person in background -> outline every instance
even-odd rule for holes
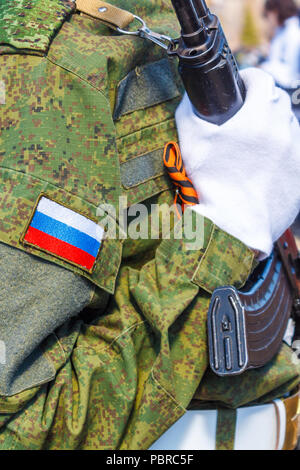
[[[279,86],[287,91],[291,98],[293,111],[300,123],[299,87],[300,89],[300,21],[298,8],[294,0],[267,0],[264,9],[264,15],[266,19],[268,27],[268,31],[271,42],[269,54],[269,58],[261,64],[261,68],[272,75]],[[300,217],[299,215],[293,227],[295,233],[296,239],[300,247]]]
[[[271,42],[269,56],[267,60],[261,64],[261,67],[272,75],[279,86],[288,90],[291,90],[299,86],[300,82],[300,24],[298,8],[294,0],[267,0],[264,9],[264,15],[267,21]]]

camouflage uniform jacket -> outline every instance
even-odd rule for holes
[[[117,206],[119,196],[126,196],[130,208],[143,201],[146,205],[172,203],[175,194],[162,166],[162,148],[167,141],[177,139],[174,115],[182,90],[175,65],[169,62],[160,48],[140,39],[117,35],[91,17],[76,13],[74,3],[67,0],[0,0],[0,72],[1,90],[0,119],[0,265],[1,302],[0,307],[0,336],[7,326],[26,359],[15,368],[16,374],[4,382],[0,363],[0,449],[146,449],[182,415],[195,397],[199,406],[235,408],[251,402],[262,403],[285,394],[299,382],[299,371],[291,361],[291,352],[285,344],[270,365],[229,380],[215,377],[207,368],[206,315],[211,292],[220,285],[231,284],[242,287],[254,265],[253,253],[239,241],[220,230],[208,220],[204,220],[204,238],[202,249],[190,250],[185,239],[148,239],[105,240],[92,270],[87,270],[24,242],[24,237],[39,198],[43,195],[93,220],[97,218],[97,208],[102,202]],[[177,23],[167,0],[115,0],[114,3],[146,19],[151,28],[177,36]],[[76,315],[47,321],[55,316],[55,298],[45,286],[52,269],[58,286],[67,275],[71,275],[67,292],[84,281],[90,291],[84,303],[79,298]],[[31,317],[19,317],[20,303],[30,289],[43,294]],[[16,278],[19,286],[15,301],[19,302],[12,315],[10,311],[12,300],[5,301]],[[68,311],[76,301],[66,295],[65,304]],[[32,337],[31,349],[25,352],[26,337]],[[31,282],[24,286],[27,271]],[[18,256],[18,268],[12,263]]]

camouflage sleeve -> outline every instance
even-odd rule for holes
[[[118,277],[115,295],[104,310],[105,315],[99,315],[99,309],[96,318],[91,324],[79,318],[69,320],[42,343],[42,349],[47,360],[56,370],[55,374],[43,384],[36,382],[36,386],[19,392],[1,394],[0,404],[2,432],[0,436],[1,448],[102,448],[146,448],[165,430],[184,413],[207,367],[206,326],[206,314],[209,298],[209,290],[219,283],[234,282],[238,287],[247,279],[254,259],[252,253],[236,240],[228,236],[206,221],[204,231],[204,247],[199,250],[188,250],[186,240],[164,240],[156,251],[155,258],[139,270],[125,265],[121,269]],[[48,319],[41,313],[41,318],[51,322],[51,308],[57,307],[48,286],[47,300],[36,305],[41,309],[50,301]],[[73,274],[65,304],[75,299],[71,284],[82,294],[83,287]],[[61,277],[57,277],[57,283],[67,282]],[[54,284],[58,297],[60,289]],[[33,372],[38,370],[37,358],[36,363]],[[18,256],[28,256],[20,251]]]
[[[238,241],[220,230],[209,221],[205,220],[203,249],[190,250],[186,239],[164,240],[156,251],[155,257],[139,270],[124,264],[120,269],[114,297],[102,299],[102,316],[100,308],[91,323],[82,318],[70,319],[42,344],[43,352],[56,370],[55,378],[51,381],[9,396],[0,397],[0,449],[146,449],[185,412],[197,390],[195,398],[203,403],[216,400],[220,404],[223,392],[225,406],[230,406],[229,397],[238,396],[243,404],[255,400],[263,402],[270,396],[280,396],[299,382],[299,370],[291,363],[291,352],[285,346],[272,363],[255,375],[254,387],[249,387],[249,375],[245,374],[235,380],[234,389],[243,391],[240,395],[228,388],[228,384],[207,374],[206,314],[211,291],[218,285],[230,283],[239,287],[246,281],[253,264],[253,253]]]

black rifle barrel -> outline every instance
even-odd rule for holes
[[[242,107],[245,96],[245,88],[239,73],[237,65],[225,38],[220,22],[216,16],[211,14],[204,0],[171,0],[180,24],[182,28],[181,37],[178,41],[176,48],[170,48],[169,54],[179,56],[179,70],[186,90],[196,114],[203,119],[218,125],[222,124],[232,117]]]
[[[200,24],[197,13],[191,0],[171,0],[179,21],[181,26],[183,35],[189,35],[197,32],[200,28]]]
[[[191,48],[199,46],[201,44],[205,44],[207,37],[207,33],[205,25],[202,19],[199,18],[193,3],[192,0],[171,0],[179,21],[182,29],[181,36],[186,46]]]
[[[204,0],[193,0],[194,7],[199,18],[203,18],[209,14],[209,10]]]

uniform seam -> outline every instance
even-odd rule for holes
[[[120,165],[123,165],[134,160],[142,157],[154,152],[161,150],[163,151],[164,147],[164,145],[160,146],[154,146],[156,147],[149,151],[146,151],[137,155],[133,155],[132,157],[128,158],[128,160],[120,162]],[[119,155],[122,154],[122,150],[121,152],[118,148],[118,153]],[[132,143],[128,145],[129,146],[134,146],[134,143]],[[126,145],[123,147],[127,147],[128,146]],[[119,139],[118,137],[117,142]]]
[[[150,124],[145,126],[130,133],[122,135],[117,137],[117,141],[121,140],[127,138],[125,137],[133,136],[138,133],[154,127],[158,126],[162,124],[170,123],[171,125],[172,121],[174,125],[169,127],[169,129],[166,125],[166,130],[175,129],[176,129],[176,124],[175,119],[176,118],[173,117],[165,119],[165,120]],[[125,142],[124,147],[129,147],[130,145],[134,145],[134,143],[126,143]],[[120,118],[120,122],[121,124],[121,120]],[[132,114],[134,113],[129,113]]]
[[[13,52],[7,51],[2,51],[0,50],[0,58],[1,56],[12,55],[23,55],[42,58],[46,55],[45,54],[42,50],[36,49],[32,49],[20,48],[12,45],[12,44],[4,42],[0,42],[0,49],[2,46],[5,47],[9,47],[12,51]]]
[[[201,260],[200,260],[196,269],[192,277],[192,282],[195,282],[193,283],[198,284],[195,279],[199,272],[205,259],[207,258],[208,251],[211,245],[214,233],[215,233],[215,225],[213,225],[210,235],[210,236],[206,249],[203,254]]]
[[[151,369],[150,375],[153,379],[157,386],[159,386],[161,389],[165,394],[170,399],[177,405],[175,409],[179,408],[183,410],[185,412],[187,411],[185,407],[177,401],[173,395],[165,389],[165,388],[155,376],[154,373],[155,364],[154,364]],[[139,322],[129,327],[119,335],[107,346],[102,349],[102,353],[103,352],[110,350],[114,343],[123,336],[127,335],[128,337],[128,333],[133,329],[143,325],[144,324],[148,324],[150,323],[146,320]],[[80,346],[76,346],[76,350],[83,349],[90,349],[96,352],[97,354],[97,350],[92,347]],[[127,345],[126,344],[125,348],[129,346]],[[117,353],[120,354],[120,352]]]
[[[1,169],[21,174],[26,176],[32,179],[47,185],[48,186],[52,186],[56,189],[61,190],[70,195],[76,197],[92,206],[97,210],[97,206],[93,203],[86,199],[82,196],[65,189],[64,187],[60,186],[57,185],[44,179],[26,172],[19,170],[0,165],[0,169]],[[42,190],[46,192],[46,189]]]
[[[197,282],[195,279],[197,276],[201,268],[203,263],[204,263],[208,256],[210,247],[211,247],[214,237],[215,233],[217,232],[217,228],[215,224],[213,226],[207,246],[201,259],[192,278],[192,282],[193,282],[201,287],[205,287],[210,289],[209,285],[207,283]],[[221,283],[224,283],[223,279],[221,279],[213,273],[211,272],[210,271],[209,276],[214,279],[215,279]],[[247,247],[241,242],[237,239],[234,239],[235,242],[237,242],[238,247],[244,249],[242,248]],[[247,267],[246,279],[248,278],[251,272],[251,264],[250,262],[250,267]],[[244,260],[248,265],[249,257],[251,261],[251,255],[247,254],[244,258]],[[229,233],[227,237],[233,238]],[[237,256],[238,259],[240,259],[240,256]]]
[[[150,323],[145,320],[144,321],[138,322],[132,325],[125,330],[123,331],[107,345],[100,349],[100,350],[92,346],[78,345],[76,345],[75,349],[78,350],[82,349],[94,351],[96,353],[100,352],[104,352],[110,350],[114,343],[119,339],[124,336],[128,336],[128,334],[131,330],[140,326],[141,326],[146,323],[148,324]],[[127,347],[127,346],[128,345],[124,346]]]
[[[80,80],[84,82],[92,88],[96,90],[105,100],[110,110],[111,108],[109,100],[102,91],[90,82],[85,78],[78,74],[76,71],[72,70],[66,66],[62,65],[55,60],[55,58],[50,58],[48,54],[44,58],[54,65],[62,69],[67,71],[67,72],[72,74],[78,78]],[[76,65],[70,61],[70,66],[72,66],[76,67]]]
[[[145,323],[149,323],[145,320],[142,321],[137,323],[129,327],[121,333],[115,338],[114,339],[108,346],[109,349],[118,339],[119,339],[123,336],[128,335],[129,332],[133,329],[143,325]]]
[[[67,358],[65,350],[58,336],[57,336],[54,331],[51,335],[53,335],[56,342],[60,348],[63,354],[64,363],[65,362],[66,362],[68,358]],[[53,366],[56,372],[56,370],[54,366],[53,361],[52,361],[50,353],[48,351],[44,351],[44,353],[50,361]]]
[[[9,42],[3,41],[1,44],[7,45],[20,51],[24,50],[36,52],[43,56],[49,49],[54,38],[68,19],[75,11],[75,7],[61,8],[62,15],[59,16],[56,8],[60,8],[59,2],[57,2],[54,8],[46,11],[40,5],[35,5],[33,11],[37,19],[40,14],[46,13],[53,23],[53,25],[43,24],[42,27],[41,45],[35,45],[31,43],[29,47],[25,48],[21,46],[25,44],[18,35],[13,34]],[[35,18],[27,29],[28,30],[35,33],[40,31],[40,25]],[[18,24],[13,27],[14,34],[18,30],[20,25]],[[13,6],[8,16],[10,17],[15,8]],[[31,56],[35,54],[27,54]]]
[[[175,409],[180,408],[185,412],[187,411],[187,409],[177,401],[173,395],[169,392],[164,387],[155,376],[154,373],[154,365],[151,370],[151,375],[154,381],[168,397],[170,399],[177,405]]]
[[[54,380],[57,372],[53,365],[54,371],[53,369],[53,374],[52,376],[42,380],[38,382],[33,385],[27,386],[15,392],[11,395],[12,394],[1,394],[1,397],[7,398],[14,397],[19,394],[30,390],[38,388],[44,385],[49,383],[50,381]],[[17,413],[21,410],[19,410],[15,412]],[[50,364],[51,366],[54,364]],[[0,415],[2,413],[1,411]]]

